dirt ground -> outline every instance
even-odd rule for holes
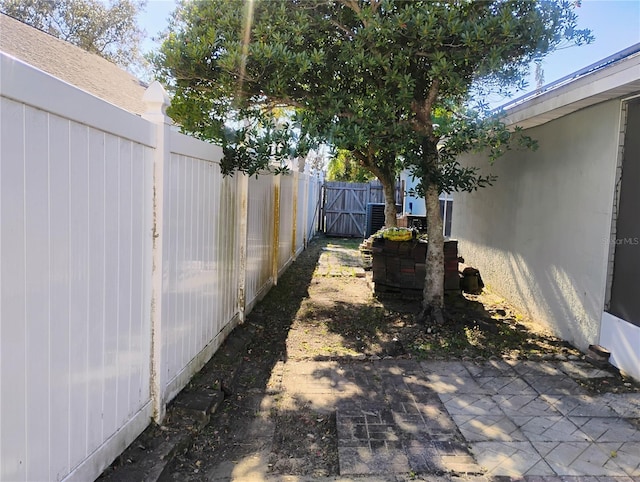
[[[286,360],[331,360],[338,359],[373,360],[386,357],[429,359],[512,357],[516,358],[575,359],[582,357],[580,352],[568,344],[537,328],[534,323],[516,312],[497,296],[487,293],[477,295],[447,294],[446,323],[441,326],[426,326],[415,322],[420,302],[375,298],[359,264],[358,241],[320,238],[312,242],[309,247],[288,270],[232,337],[249,329],[250,341],[236,354],[233,347],[224,345],[192,383],[214,387],[223,386],[227,396],[208,424],[198,435],[190,448],[176,457],[165,472],[164,480],[216,480],[214,467],[223,467],[257,450],[265,452],[261,463],[267,463],[272,474],[329,476],[338,474],[337,440],[335,414],[314,412],[306,405],[280,399],[273,390],[275,367]],[[640,391],[638,385],[616,374],[605,385],[591,386],[589,380],[578,381],[593,391]],[[231,360],[242,360],[233,382],[227,379]]]

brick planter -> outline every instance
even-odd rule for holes
[[[388,293],[395,293],[408,298],[421,298],[426,274],[426,267],[425,263],[427,247],[427,242],[417,240],[403,241],[393,241],[386,239],[374,239],[372,249],[372,269],[375,294]],[[458,270],[457,240],[449,240],[444,243],[445,273],[445,290],[458,290],[460,286]]]

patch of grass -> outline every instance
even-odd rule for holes
[[[354,251],[359,252],[359,247],[363,240],[359,238],[330,238],[326,245],[329,248],[342,248],[356,250]]]

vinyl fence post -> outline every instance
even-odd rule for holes
[[[240,208],[238,228],[239,250],[238,296],[238,302],[239,318],[241,323],[245,322],[246,299],[247,256],[248,217],[249,189],[249,176],[238,173],[239,193],[239,198]]]
[[[296,170],[293,173],[292,213],[292,230],[291,253],[291,259],[294,260],[296,259],[297,246],[296,247],[297,239],[297,215],[298,209],[299,187],[299,174]]]
[[[317,230],[321,232],[326,232],[325,225],[325,215],[326,193],[326,188],[323,180],[320,184],[319,189],[318,212],[318,223]]]
[[[166,109],[170,102],[168,95],[160,83],[155,80],[147,89],[142,99],[146,106],[146,112],[142,117],[155,125],[156,133],[156,144],[154,154],[153,183],[153,227],[151,289],[151,352],[150,371],[151,381],[150,386],[154,420],[160,424],[166,413],[166,404],[164,398],[164,370],[162,356],[163,337],[162,332],[162,314],[163,242],[163,226],[164,210],[163,206],[164,186],[164,171],[170,157],[170,120],[166,113]]]
[[[273,242],[272,250],[272,272],[273,286],[277,285],[279,266],[279,240],[280,218],[280,175],[273,175],[274,188],[273,223],[273,233],[272,244]]]
[[[303,242],[302,246],[304,250],[307,248],[309,240],[308,238],[309,226],[309,218],[308,214],[309,208],[310,184],[310,177],[307,173],[303,172],[301,175],[303,176],[304,195],[303,202]]]

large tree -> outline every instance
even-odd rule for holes
[[[0,0],[0,11],[27,24],[88,51],[99,55],[125,68],[137,65],[141,60],[139,49],[144,34],[137,24],[136,17],[146,2],[137,0],[111,0],[109,4],[99,0]]]
[[[208,119],[225,103],[220,99],[234,99],[234,104],[290,105],[301,109],[311,131],[331,133],[338,146],[366,153],[395,153],[419,178],[418,190],[424,194],[427,210],[428,237],[427,266],[423,303],[425,313],[440,319],[444,303],[443,279],[444,275],[442,221],[439,211],[439,192],[476,189],[491,182],[472,169],[460,167],[452,153],[489,145],[497,155],[511,137],[499,124],[467,116],[459,110],[473,86],[506,88],[519,82],[533,59],[538,59],[563,43],[589,41],[589,31],[576,29],[575,1],[521,0],[451,1],[387,0],[272,0],[268,1],[214,0],[184,5],[159,58],[163,73],[172,79],[179,120]],[[450,142],[450,147],[443,156],[439,151]]]

